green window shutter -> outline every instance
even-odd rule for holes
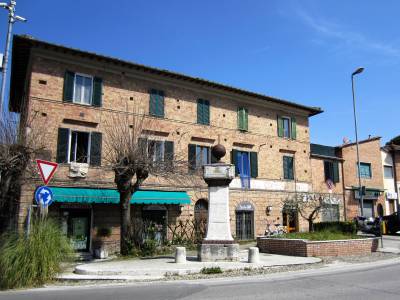
[[[163,91],[160,91],[153,89],[151,90],[150,91],[149,114],[153,116],[160,117],[164,117],[164,95]]]
[[[69,129],[65,128],[59,128],[58,131],[57,151],[56,161],[59,163],[67,163],[68,161],[68,156],[69,136]]]
[[[160,117],[164,117],[164,92],[162,91],[158,91],[158,95],[157,108],[157,116]]]
[[[102,142],[102,133],[96,132],[92,132],[91,134],[91,138],[90,157],[90,165],[93,166],[101,166],[101,162]]]
[[[286,179],[293,180],[294,178],[293,157],[285,156],[283,158],[283,163],[284,179]]]
[[[239,172],[237,162],[237,153],[238,151],[234,149],[231,152],[231,162],[235,167],[235,176],[238,176]]]
[[[143,157],[147,157],[148,153],[147,155],[147,141],[149,141],[145,138],[138,138],[137,147],[138,150],[140,155],[145,156]]]
[[[189,144],[188,147],[188,156],[189,170],[195,170],[196,168],[196,145],[192,144]]]
[[[248,110],[249,109],[245,108],[243,110],[243,130],[246,130],[247,132],[248,128]]]
[[[168,166],[172,167],[173,166],[174,158],[174,143],[171,141],[165,141],[164,144],[164,160]]]
[[[284,135],[283,130],[284,132],[283,125],[284,127],[283,123],[283,120],[279,115],[277,118],[278,137],[283,137],[283,133]]]
[[[332,162],[328,161],[324,161],[324,168],[325,180],[331,179],[331,180],[333,179],[331,173],[332,175],[331,170],[332,167],[331,166]]]
[[[248,111],[247,109],[243,107],[239,107],[238,110],[238,116],[237,114],[238,122],[238,129],[241,130],[248,130]]]
[[[241,130],[243,125],[242,114],[242,109],[239,107],[237,110],[237,125],[239,130]]]
[[[156,111],[157,99],[157,95],[155,90],[150,90],[150,95],[149,110],[149,114],[153,116],[156,116]]]
[[[339,174],[339,164],[336,160],[334,163],[333,161],[333,181],[334,183],[338,183],[340,181]]]
[[[101,107],[102,105],[102,92],[103,86],[102,79],[98,77],[94,77],[93,82],[93,90],[92,101],[92,105],[96,107]]]
[[[64,77],[63,99],[64,102],[72,102],[73,98],[74,83],[75,73],[74,73],[70,71],[66,71]]]
[[[258,156],[257,152],[250,152],[250,169],[251,177],[253,178],[257,178],[258,176]]]
[[[210,150],[211,154],[210,152],[211,158],[211,163],[217,163],[218,161],[216,157],[212,154],[211,149]]]
[[[199,124],[203,124],[203,101],[202,99],[198,99],[197,102],[197,123]]]
[[[291,119],[291,137],[294,141],[297,137],[297,128],[296,119],[297,118],[293,117]]]
[[[203,123],[201,124],[208,125],[210,124],[210,104],[208,100],[203,100]]]

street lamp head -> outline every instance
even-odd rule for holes
[[[355,70],[352,74],[352,76],[362,73],[364,70],[364,68],[363,67],[359,67],[359,68]]]

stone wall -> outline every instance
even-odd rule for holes
[[[275,238],[259,237],[257,240],[257,245],[261,252],[275,254],[298,256],[309,257],[338,256],[367,255],[377,250],[379,241],[379,238],[371,238],[347,240],[319,241],[311,241],[299,239],[287,239]]]

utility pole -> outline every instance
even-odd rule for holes
[[[8,66],[9,50],[11,41],[12,29],[14,22],[19,21],[25,22],[28,21],[24,18],[15,14],[16,1],[11,0],[9,4],[2,2],[0,3],[0,7],[4,8],[4,9],[8,10],[8,29],[7,33],[5,51],[2,64],[2,83],[0,91],[0,115],[3,115],[3,110],[5,90],[6,86],[7,78],[7,70]]]

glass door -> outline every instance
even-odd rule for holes
[[[72,246],[74,250],[79,251],[88,251],[90,242],[90,217],[89,212],[70,212],[68,219],[68,236],[71,240]]]

